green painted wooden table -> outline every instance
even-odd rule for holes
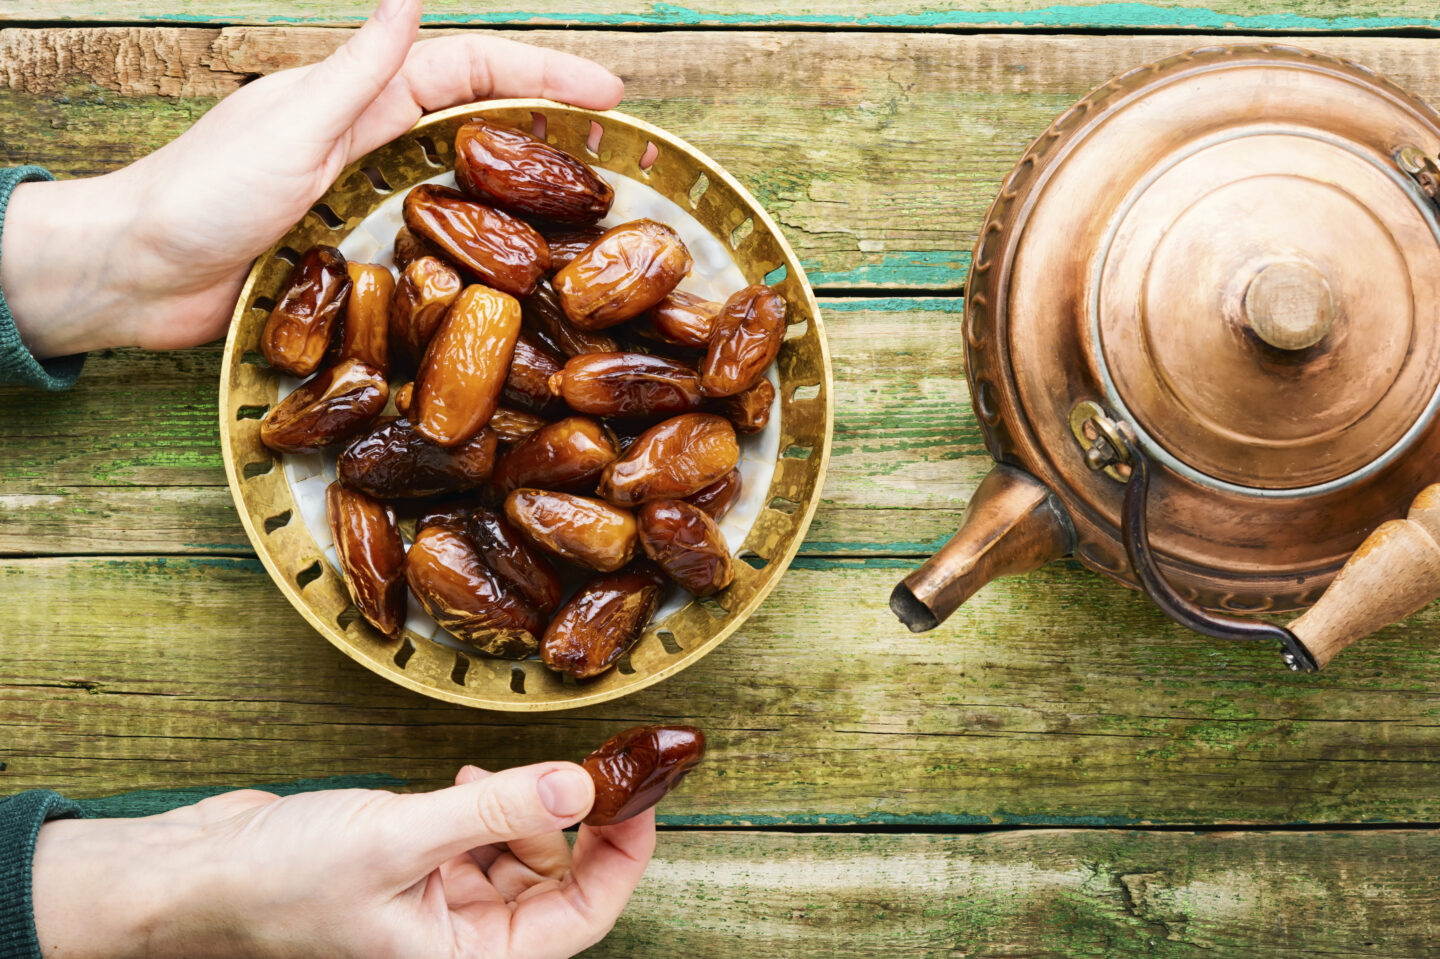
[[[529,718],[455,709],[394,688],[334,651],[281,598],[250,551],[222,478],[215,410],[220,349],[94,355],[76,390],[55,397],[0,390],[0,591],[6,610],[0,673],[0,791],[52,785],[111,815],[159,809],[228,787],[247,784],[437,786],[465,761],[496,767],[580,753],[631,722],[695,721],[711,733],[712,758],[663,808],[661,846],[640,893],[598,955],[1291,956],[1430,956],[1440,952],[1440,608],[1381,632],[1315,678],[1284,673],[1273,652],[1222,645],[1176,629],[1139,596],[1067,563],[990,586],[939,631],[909,635],[885,609],[891,583],[947,538],[989,462],[970,410],[957,335],[968,250],[999,180],[1054,115],[1111,74],[1163,55],[1260,31],[1362,61],[1440,104],[1440,17],[1431,0],[1183,0],[1162,5],[990,0],[811,0],[785,9],[753,0],[677,4],[535,0],[523,11],[430,0],[434,29],[491,29],[594,57],[627,79],[626,109],[692,140],[743,180],[779,221],[820,292],[835,359],[837,414],[834,457],[820,510],[800,558],[755,619],[711,657],[660,686],[606,706]],[[65,176],[107,171],[165,142],[247,78],[323,56],[365,12],[355,0],[0,0],[0,163],[38,162]]]

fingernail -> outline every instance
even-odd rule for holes
[[[409,0],[382,0],[376,11],[375,18],[380,21],[388,21],[393,19],[400,11]]]
[[[591,785],[589,777],[582,769],[567,768],[552,771],[541,778],[537,784],[537,790],[542,803],[551,814],[560,818],[569,818],[583,813],[591,800]]]

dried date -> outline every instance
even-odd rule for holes
[[[614,505],[627,507],[658,499],[682,499],[699,491],[722,477],[738,464],[739,448],[734,429],[728,421],[713,414],[691,413],[672,418],[647,430],[622,457],[604,470],[598,489],[601,496]]]
[[[647,335],[668,344],[702,350],[708,347],[718,313],[723,306],[682,290],[674,290],[653,307],[636,319],[637,328]]]
[[[607,826],[624,821],[650,808],[677,786],[702,759],[706,748],[706,740],[702,730],[692,726],[645,726],[628,729],[612,737],[584,759],[583,766],[591,775],[595,789],[595,802],[583,823],[590,826]]]
[[[412,410],[414,391],[414,382],[405,382],[394,392],[396,409],[403,417],[409,417]]]
[[[404,202],[405,225],[417,235],[435,244],[448,259],[472,273],[488,286],[516,297],[528,296],[550,268],[548,247],[543,237],[526,223],[504,212],[470,200],[457,191],[431,183],[412,188]]]
[[[420,498],[473,489],[489,478],[493,469],[497,447],[496,435],[487,428],[459,446],[447,448],[430,443],[404,418],[384,422],[352,441],[340,455],[337,464],[338,479],[348,487],[380,499]]]
[[[546,425],[548,421],[532,413],[503,406],[498,406],[487,427],[495,432],[500,442],[510,444],[518,443]]]
[[[563,493],[523,488],[512,492],[506,497],[504,509],[506,518],[536,545],[562,558],[601,572],[611,572],[619,569],[631,560],[637,548],[637,526],[632,513],[598,499]]]
[[[657,500],[645,504],[637,512],[640,541],[646,555],[683,588],[697,596],[709,596],[727,587],[733,579],[734,569],[728,546],[715,521],[700,508],[680,500]]]
[[[686,498],[685,501],[701,509],[718,522],[730,511],[739,497],[743,487],[743,481],[741,471],[736,467],[715,482]]]
[[[708,405],[710,410],[728,419],[740,433],[754,433],[763,430],[769,421],[776,395],[775,387],[763,377],[752,386],[734,395],[716,399]]]
[[[261,423],[260,440],[268,447],[279,452],[310,453],[349,438],[362,430],[383,411],[389,395],[388,385],[379,370],[357,359],[347,359],[323,371],[297,388],[270,410]]]
[[[351,288],[345,260],[338,250],[328,246],[316,246],[303,255],[290,274],[283,293],[269,315],[260,339],[261,351],[270,366],[299,377],[309,376],[318,368],[326,352]]]
[[[517,338],[502,393],[506,401],[515,406],[549,418],[564,416],[566,409],[551,392],[549,386],[550,377],[563,368],[564,360],[541,343],[538,338],[522,329]]]
[[[395,285],[393,276],[387,268],[372,264],[348,262],[347,273],[351,281],[351,289],[341,321],[338,352],[340,359],[352,358],[362,360],[385,375],[389,373],[389,315]]]
[[[404,572],[405,549],[393,512],[383,504],[361,493],[347,489],[335,481],[326,490],[327,515],[343,577],[352,600],[363,618],[388,638],[397,639],[403,630],[406,617],[406,598]]]
[[[473,500],[458,501],[453,499],[443,499],[431,502],[421,511],[415,522],[416,533],[430,526],[440,526],[458,532],[464,532],[471,514],[476,507]]]
[[[396,235],[393,247],[393,258],[396,269],[402,272],[414,261],[426,256],[440,258],[444,255],[434,244],[416,235],[407,227],[402,226]]]
[[[472,545],[488,568],[542,615],[549,615],[559,606],[563,595],[563,584],[555,569],[539,552],[528,545],[523,538],[503,517],[500,512],[482,508],[471,511],[465,529]]]
[[[613,441],[599,422],[583,416],[571,416],[545,426],[499,456],[491,481],[504,493],[523,487],[559,490],[592,488],[601,471],[619,456]]]
[[[640,561],[618,572],[591,579],[559,610],[549,624],[541,643],[541,659],[551,669],[582,679],[602,674],[638,639],[663,598],[665,582],[663,574],[651,563]]]
[[[536,652],[545,624],[539,613],[513,592],[483,563],[463,533],[439,524],[419,530],[405,558],[404,573],[411,590],[428,613],[446,630],[484,654],[505,658],[522,659]]]
[[[551,255],[551,273],[556,272],[565,266],[602,236],[606,232],[605,228],[593,225],[586,226],[554,225],[541,224],[537,227],[546,239]]]
[[[571,358],[560,372],[550,378],[549,390],[574,410],[594,416],[630,418],[666,416],[699,410],[706,402],[699,390],[699,376],[694,368],[677,360],[639,353],[612,352],[588,354]]]
[[[393,293],[389,315],[389,338],[394,352],[404,358],[412,368],[420,361],[428,344],[462,289],[461,278],[455,269],[440,259],[426,256],[416,259],[405,267]]]
[[[553,287],[546,283],[541,283],[535,292],[522,301],[522,316],[526,324],[555,344],[558,349],[568,357],[592,353],[619,351],[617,340],[602,332],[584,330],[577,327],[565,316]]]
[[[415,382],[414,401],[415,427],[424,437],[441,446],[453,446],[464,442],[489,423],[506,380],[520,326],[520,306],[513,297],[477,284],[466,288],[451,308],[427,348]]]
[[[607,215],[614,197],[612,187],[580,159],[524,132],[481,119],[471,119],[458,129],[455,140],[457,182],[463,191],[480,200],[516,213],[564,223],[591,223]]]
[[[785,300],[767,285],[753,285],[736,293],[727,300],[717,317],[707,353],[701,367],[701,389],[708,397],[732,396],[754,386],[777,356],[784,337],[787,308]]]
[[[603,329],[628,320],[651,308],[672,291],[691,269],[692,257],[678,234],[669,227],[652,220],[643,219],[612,228],[555,275],[552,284],[564,313],[575,325],[588,330]]]

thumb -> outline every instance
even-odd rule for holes
[[[421,0],[381,0],[380,4],[357,32],[342,46],[328,57],[311,67],[305,79],[304,109],[319,136],[335,139],[346,131],[382,91],[403,65],[409,50],[416,38],[420,20]]]
[[[589,812],[594,800],[594,784],[589,774],[576,763],[550,762],[504,770],[484,778],[428,793],[400,797],[408,820],[418,834],[412,845],[415,871],[423,873],[454,856],[485,845],[537,836],[571,826]]]

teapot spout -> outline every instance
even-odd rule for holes
[[[982,481],[968,505],[958,532],[928,561],[894,588],[890,601],[891,610],[913,633],[934,629],[985,584],[998,577],[1026,573],[1072,552],[1076,540],[1070,518],[1051,491],[1027,472],[1005,465],[997,465]]]
[[[1287,664],[1293,668],[1323,668],[1335,655],[1362,638],[1421,609],[1440,595],[1440,484],[1430,485],[1417,494],[1405,518],[1382,523],[1358,548],[1317,602],[1288,627],[1313,660],[1313,664],[1299,664],[1287,653]]]

